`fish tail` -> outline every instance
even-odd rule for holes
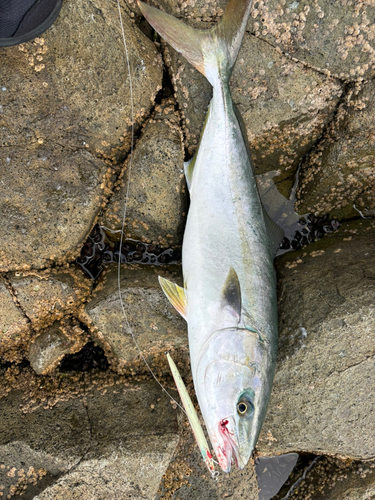
[[[171,16],[138,0],[138,5],[145,18],[162,37],[191,64],[206,77],[213,87],[228,83],[239,51],[251,8],[252,0],[230,0],[219,24],[210,30],[199,30],[186,25],[182,22]]]

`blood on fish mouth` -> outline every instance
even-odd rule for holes
[[[228,429],[229,419],[222,419],[219,424],[219,434],[222,439],[222,444],[218,444],[217,447],[216,452],[220,467],[226,471],[230,471],[230,465],[235,463],[238,468],[238,447],[235,441],[233,433]]]

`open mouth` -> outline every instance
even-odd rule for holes
[[[232,431],[231,432],[229,419],[222,419],[219,424],[219,435],[221,438],[221,443],[218,443],[215,450],[220,466],[224,472],[229,472],[231,468],[231,465],[235,463],[238,468],[239,464],[239,452],[235,437]]]

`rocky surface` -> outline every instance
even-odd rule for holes
[[[7,499],[25,492],[31,498],[79,499],[108,498],[154,499],[160,480],[178,442],[176,413],[170,411],[169,400],[154,382],[125,384],[119,380],[114,387],[92,389],[58,403],[48,410],[42,408],[26,413],[21,412],[22,392],[15,390],[11,391],[2,403],[0,410],[0,480],[2,496]]]
[[[30,271],[11,273],[8,275],[10,283],[15,293],[20,306],[30,321],[33,327],[36,331],[50,325],[56,320],[63,318],[66,314],[76,312],[81,304],[86,301],[91,291],[92,283],[82,272],[73,268],[67,269],[62,269],[56,268],[52,270],[35,272]]]
[[[8,221],[2,232],[3,245],[0,251],[0,270],[37,268],[75,256],[91,228],[104,200],[110,193],[115,160],[124,156],[129,148],[129,126],[131,122],[130,88],[116,2],[108,0],[88,3],[81,0],[64,2],[62,10],[55,24],[40,39],[18,46],[0,49],[1,106],[0,111],[0,166],[2,184],[0,195],[0,216]],[[123,18],[127,36],[129,57],[133,70],[133,92],[134,120],[141,123],[151,108],[162,81],[161,60],[153,43],[132,24],[124,10]]]
[[[311,497],[312,499],[317,498],[324,500],[372,500],[375,496],[375,474],[374,476],[375,463],[369,464],[356,464],[355,467],[341,471],[334,476],[331,481],[326,481],[326,486],[323,490],[323,492]],[[304,499],[308,497],[300,497]]]
[[[17,348],[22,341],[29,336],[30,330],[29,322],[20,308],[17,303],[14,292],[11,288],[8,281],[1,277],[0,278],[0,308],[1,312],[0,317],[0,355],[6,359],[19,358],[17,351]]]
[[[374,77],[375,59],[375,30],[374,23],[375,7],[372,1],[364,1],[356,2],[349,0],[342,0],[335,2],[327,2],[323,0],[315,0],[311,2],[305,0],[288,3],[284,0],[260,0],[255,2],[252,14],[253,23],[252,28],[258,37],[277,47],[294,58],[320,71],[324,71],[346,80],[354,80],[361,77],[370,78]]]
[[[30,344],[28,358],[32,367],[37,374],[44,374],[53,370],[66,355],[78,351],[84,344],[87,339],[84,333],[76,322],[69,318],[71,320],[56,321],[33,340]]]
[[[0,496],[7,498],[83,498],[218,499],[258,499],[253,463],[213,482],[206,471],[186,420],[182,417],[178,428],[175,410],[150,376],[129,333],[131,329],[146,359],[169,392],[175,387],[168,375],[165,351],[170,350],[193,396],[185,323],[163,295],[157,281],[158,273],[182,284],[180,267],[122,266],[120,286],[130,330],[119,303],[116,265],[108,269],[95,284],[71,266],[97,219],[115,232],[121,225],[130,168],[131,116],[130,88],[116,1],[64,0],[63,10],[54,25],[41,38],[18,47],[0,49],[0,213],[3,222],[0,261]],[[231,83],[232,94],[244,118],[258,174],[278,170],[277,186],[287,199],[297,166],[301,164],[298,198],[299,211],[328,212],[343,223],[340,230],[309,247],[277,259],[280,296],[280,347],[273,396],[256,452],[262,455],[293,451],[332,455],[337,458],[322,458],[290,498],[308,500],[369,500],[373,495],[372,463],[352,463],[352,459],[373,460],[375,453],[373,426],[374,403],[369,394],[375,383],[374,360],[374,258],[375,230],[371,219],[345,223],[345,218],[373,215],[374,140],[373,136],[375,8],[372,1],[322,0],[291,2],[258,0],[255,4]],[[211,91],[205,79],[153,35],[132,0],[121,6],[132,75],[135,137],[125,233],[135,239],[177,248],[181,241],[187,206],[182,161],[195,151]],[[197,27],[207,28],[219,21],[226,0],[158,1],[159,6]]]
[[[297,470],[293,472],[288,482],[273,500],[282,500],[288,495],[287,499],[294,500],[370,500],[374,497],[375,489],[375,461],[365,463],[339,460],[331,457],[325,457],[321,456],[316,458],[306,467],[298,472]]]
[[[29,357],[30,342],[34,342],[38,333],[49,327],[56,321],[62,321],[69,331],[73,327],[73,337],[76,339],[69,343],[69,352],[81,346],[81,340],[77,340],[82,331],[70,316],[77,316],[82,302],[86,301],[91,291],[92,283],[86,278],[82,272],[74,268],[61,269],[57,268],[49,271],[29,271],[9,273],[5,278],[1,278],[0,284],[1,316],[3,324],[0,340],[0,354],[8,361],[14,362]]]
[[[375,178],[375,84],[373,80],[366,83],[362,88],[354,89],[339,109],[337,115],[328,128],[325,135],[303,164],[301,168],[301,180],[297,194],[297,210],[308,212],[313,208],[316,213],[330,213],[340,219],[355,217],[360,213],[366,216],[375,216],[375,202],[374,198]]]
[[[165,352],[169,350],[178,366],[186,372],[188,364],[187,353],[187,334],[186,323],[170,304],[161,290],[158,280],[158,274],[162,275],[181,284],[181,271],[179,267],[172,269],[168,272],[160,267],[143,269],[138,266],[126,266],[121,269],[121,292],[127,321],[124,317],[121,307],[118,288],[118,276],[116,267],[111,269],[104,278],[104,282],[95,295],[94,299],[88,302],[85,308],[85,314],[81,316],[81,320],[86,323],[95,337],[109,354],[113,363],[120,372],[133,373],[139,371],[149,373],[131,336],[132,332],[144,356],[158,374],[168,367]],[[185,359],[181,366],[181,358]]]
[[[342,225],[339,231],[326,236],[320,241],[294,254],[286,254],[276,260],[279,277],[279,346],[277,368],[270,405],[258,444],[261,453],[282,453],[288,451],[308,451],[320,454],[338,455],[365,460],[375,457],[375,442],[373,430],[374,399],[368,397],[369,391],[375,384],[375,344],[374,303],[375,295],[374,278],[375,274],[374,259],[375,227],[372,221],[357,221]]]
[[[124,175],[119,179],[114,192],[101,220],[106,230],[121,232],[124,208],[126,204],[126,237],[151,243],[160,244],[166,247],[181,244],[187,207],[187,193],[183,171],[184,154],[182,148],[182,136],[179,124],[179,114],[175,111],[176,105],[175,99],[169,98],[156,107],[152,117],[145,127],[134,151],[132,158],[127,159]]]

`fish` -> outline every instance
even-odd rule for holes
[[[208,109],[197,151],[191,160],[183,165],[190,196],[190,204],[184,233],[182,250],[183,288],[159,276],[161,287],[171,303],[187,322],[191,369],[196,396],[213,449],[222,470],[229,473],[234,462],[240,470],[247,464],[255,448],[269,402],[275,370],[278,332],[276,278],[273,260],[283,238],[283,231],[273,222],[264,209],[259,195],[245,127],[239,112],[231,97],[229,82],[245,31],[251,8],[251,0],[230,0],[220,22],[210,30],[198,30],[186,25],[172,16],[138,0],[138,6],[146,19],[162,38],[208,79],[213,88],[213,96]]]

